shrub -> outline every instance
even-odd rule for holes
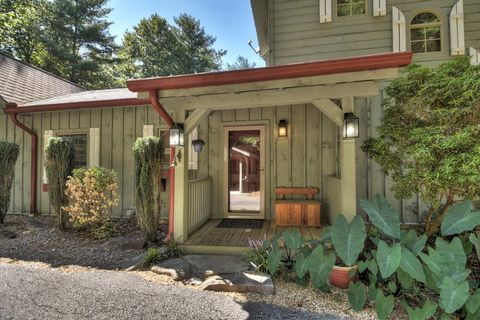
[[[158,137],[147,137],[143,138],[138,138],[135,143],[133,149],[134,153],[136,190],[136,205],[138,225],[144,233],[145,237],[148,242],[156,242],[157,238],[157,233],[161,210],[161,190],[160,186],[162,165],[163,156],[164,152],[162,140]]]
[[[0,144],[0,224],[3,224],[7,212],[10,204],[11,190],[12,185],[14,176],[14,167],[19,155],[19,147],[17,144],[8,142],[1,141]]]
[[[68,177],[71,173],[73,168],[74,150],[72,141],[67,137],[53,137],[48,139],[48,143],[45,149],[45,168],[48,182],[50,202],[54,210],[57,217],[57,226],[62,230],[64,230],[66,221],[65,213],[62,208],[68,204],[68,199],[66,195],[66,182]]]
[[[112,170],[100,167],[93,167],[89,168],[81,168],[73,170],[73,175],[68,178],[66,185],[67,187],[66,194],[69,200],[69,205],[62,208],[70,214],[70,220],[77,230],[86,230],[91,232],[98,237],[105,237],[111,229],[109,224],[111,215],[112,208],[118,204],[118,198],[116,177],[116,173]]]

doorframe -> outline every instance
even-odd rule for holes
[[[223,150],[224,148],[223,157],[223,216],[226,218],[249,219],[255,218],[256,219],[265,219],[265,213],[266,209],[265,206],[266,198],[265,200],[266,190],[266,169],[267,157],[266,146],[268,125],[265,123],[251,123],[253,124],[230,125],[224,126],[223,135]],[[229,190],[228,186],[229,172],[229,144],[228,133],[231,131],[239,131],[243,130],[260,130],[260,212],[229,212]]]

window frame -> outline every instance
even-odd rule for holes
[[[61,136],[78,135],[86,135],[86,165],[87,169],[91,165],[90,160],[90,132],[89,130],[77,129],[79,130],[74,129],[72,130],[54,130],[54,136],[57,137]]]
[[[444,33],[444,24],[445,26],[444,20],[441,14],[433,10],[429,9],[420,10],[415,12],[412,16],[409,23],[408,30],[408,42],[409,50],[413,52],[416,55],[436,54],[440,54],[444,53],[445,38]],[[439,27],[440,31],[440,38],[436,38],[435,40],[440,40],[440,50],[436,51],[414,52],[412,49],[412,42],[421,42],[425,44],[425,49],[427,48],[426,44],[428,43],[428,39],[420,40],[412,40],[412,30],[419,29],[425,29],[430,27]],[[419,15],[424,13],[428,13],[432,14],[436,16],[438,20],[438,22],[431,23],[413,24],[413,20]]]
[[[361,14],[352,14],[352,10],[351,10],[349,15],[339,15],[338,13],[339,1],[337,0],[335,0],[335,14],[336,18],[342,19],[347,18],[357,17],[361,17],[365,16],[369,14],[369,10],[370,6],[369,4],[369,0],[363,0],[365,4],[365,12]],[[350,1],[350,10],[352,5],[352,1],[354,0],[347,0]]]

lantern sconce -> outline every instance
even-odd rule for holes
[[[350,139],[359,138],[359,118],[353,113],[345,113],[344,115],[343,130],[343,139]]]
[[[278,124],[278,137],[281,138],[286,138],[288,135],[288,124],[286,120],[280,120]]]
[[[201,139],[196,139],[192,141],[192,144],[194,151],[198,153],[202,151],[203,147],[205,144],[205,142]]]
[[[183,124],[175,124],[174,126],[169,129],[170,145],[172,147],[183,147],[184,145],[184,139]]]

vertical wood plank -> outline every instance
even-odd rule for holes
[[[291,140],[290,144],[291,152],[291,187],[302,187],[306,185],[306,176],[305,172],[306,166],[306,160],[305,156],[306,150],[306,142],[307,138],[306,133],[305,105],[292,105],[291,126]],[[302,199],[302,196],[299,195],[291,197],[295,199]]]
[[[125,138],[124,135],[124,108],[112,108],[112,143],[110,151],[111,155],[110,156],[112,165],[112,169],[117,173],[118,183],[118,193],[121,198],[119,202],[119,205],[113,208],[112,215],[115,217],[121,217],[123,213],[124,203],[123,191],[124,189],[123,173],[124,151],[124,146],[123,142]]]
[[[212,178],[212,192],[211,197],[212,213],[212,217],[217,218],[223,218],[223,181],[221,173],[223,170],[223,129],[220,122],[222,114],[222,111],[213,111],[209,117],[209,143],[208,147],[209,157],[208,170],[209,174]]]
[[[319,195],[322,193],[321,186],[321,162],[320,131],[321,133],[320,126],[321,113],[317,108],[310,104],[306,108],[306,147],[306,186],[312,186],[320,189]]]
[[[111,108],[105,108],[101,110],[101,153],[100,162],[103,167],[111,169],[112,167],[112,119],[113,113]]]

